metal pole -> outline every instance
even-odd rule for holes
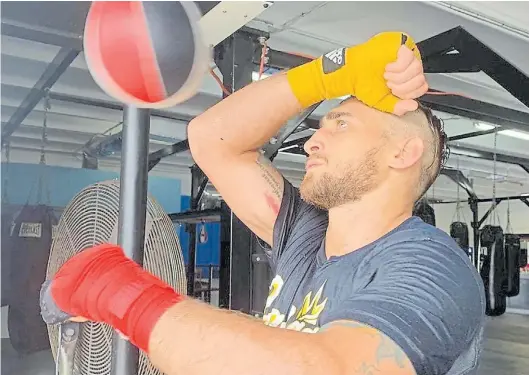
[[[195,223],[186,224],[189,237],[188,250],[188,263],[186,272],[187,274],[187,292],[188,296],[195,297],[195,281],[196,259],[196,249],[197,245],[196,236],[196,231],[197,227]]]
[[[120,181],[120,207],[118,227],[118,244],[124,249],[125,255],[143,266],[143,257],[146,216],[148,171],[147,167],[150,125],[150,110],[128,106],[124,108],[123,114],[124,118]],[[114,331],[112,343],[112,356],[111,375],[136,375],[138,371],[139,355],[138,349]]]
[[[478,204],[476,200],[472,198],[469,198],[469,203],[471,211],[472,211],[473,217],[471,225],[473,230],[473,249],[472,260],[475,267],[479,270],[479,245],[480,239],[479,230],[480,226],[479,221]]]

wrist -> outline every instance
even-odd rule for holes
[[[303,108],[306,108],[316,103],[327,99],[325,95],[325,89],[322,78],[321,57],[315,60],[292,69],[287,72],[287,77],[291,90]]]
[[[108,307],[109,315],[104,321],[113,327],[129,338],[132,343],[145,352],[148,352],[149,338],[154,327],[162,315],[171,307],[185,298],[181,295],[176,293],[172,287],[140,268],[140,271],[135,280],[125,285],[113,296]]]

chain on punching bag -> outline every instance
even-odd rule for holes
[[[489,316],[499,316],[505,313],[507,302],[506,298],[507,276],[504,233],[502,228],[496,224],[496,215],[493,214],[492,225],[486,225],[482,228],[480,236],[480,241],[483,252],[480,274],[484,283],[486,298],[486,314]],[[494,133],[493,186],[492,209],[495,210],[497,204],[496,199],[496,156],[497,132]]]
[[[49,204],[50,200],[46,177],[46,157],[45,152],[47,141],[47,116],[50,108],[47,96],[44,101],[44,116],[42,136],[42,142],[39,166],[40,171],[36,183],[38,188],[36,205],[30,204],[32,191],[30,191],[26,205],[22,208],[14,222],[12,234],[9,239],[9,246],[14,249],[10,262],[11,274],[11,295],[8,313],[8,329],[12,346],[19,353],[26,354],[50,348],[47,329],[40,315],[39,296],[40,288],[45,279],[48,259],[52,241],[53,228],[58,223],[53,211]],[[42,204],[42,192],[46,188],[48,205]]]

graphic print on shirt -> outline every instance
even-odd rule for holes
[[[299,309],[293,305],[290,308],[287,315],[286,311],[280,311],[276,308],[271,308],[272,304],[279,295],[284,284],[282,277],[277,274],[272,281],[265,307],[265,314],[263,317],[265,324],[269,326],[289,329],[302,332],[315,333],[320,329],[318,320],[320,315],[324,310],[327,302],[327,298],[322,299],[325,281],[315,294],[311,291],[304,297],[302,305]]]

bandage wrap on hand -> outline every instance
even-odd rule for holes
[[[51,294],[56,305],[62,310],[72,316],[79,316],[94,321],[107,323],[129,338],[131,342],[144,351],[148,351],[148,345],[150,334],[160,317],[167,309],[183,299],[168,285],[143,269],[136,263],[125,256],[121,248],[114,245],[104,244],[84,251],[72,258],[62,266],[53,279],[51,285]]]
[[[396,60],[398,51],[402,43],[412,50],[417,58],[421,59],[420,53],[412,38],[400,32],[385,32],[375,36],[363,44],[348,48],[341,48],[328,53],[313,61],[292,69],[286,74],[293,92],[303,107],[307,107],[320,101],[351,95],[367,105],[386,112],[393,112],[395,104],[400,100],[393,95],[388,87],[384,78],[385,67]]]

